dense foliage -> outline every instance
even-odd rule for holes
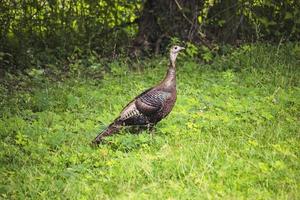
[[[7,69],[22,69],[37,65],[46,69],[49,64],[58,64],[62,66],[68,66],[71,55],[75,52],[83,56],[88,54],[100,57],[113,57],[125,53],[132,53],[132,46],[136,45],[144,51],[157,52],[160,47],[163,51],[171,38],[175,37],[185,41],[210,47],[213,42],[238,43],[246,41],[266,40],[271,41],[299,40],[300,30],[300,6],[297,0],[283,0],[279,1],[257,0],[252,1],[236,0],[225,1],[205,0],[201,1],[193,0],[168,0],[164,1],[150,0],[134,0],[130,1],[110,0],[93,1],[89,0],[80,0],[76,1],[68,0],[2,0],[0,6],[0,67]]]
[[[167,59],[159,58],[132,63],[122,59],[110,63],[103,67],[103,63],[92,61],[88,67],[80,60],[73,60],[71,72],[51,71],[36,69],[27,70],[27,77],[7,73],[0,87],[0,198],[7,199],[190,199],[191,197],[209,199],[297,199],[300,195],[300,138],[299,129],[300,91],[299,44],[288,44],[276,46],[258,44],[244,45],[238,49],[233,49],[227,46],[220,48],[227,55],[219,55],[209,64],[198,63],[188,57],[193,53],[192,48],[178,60],[178,100],[171,115],[159,124],[153,136],[145,132],[138,135],[134,135],[125,130],[120,134],[109,138],[109,142],[97,148],[91,148],[89,144],[96,134],[106,126],[132,97],[159,81],[166,71]]]

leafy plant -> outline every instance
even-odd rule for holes
[[[189,57],[194,58],[199,52],[199,51],[198,47],[193,44],[189,42],[186,44],[186,52]]]

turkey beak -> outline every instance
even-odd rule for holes
[[[180,47],[180,51],[186,49],[184,47]]]

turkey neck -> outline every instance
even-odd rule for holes
[[[170,61],[169,67],[167,71],[167,73],[165,77],[161,83],[162,88],[171,89],[176,89],[176,74],[175,61]]]

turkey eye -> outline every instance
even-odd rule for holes
[[[177,48],[178,47],[175,47],[175,51]]]

